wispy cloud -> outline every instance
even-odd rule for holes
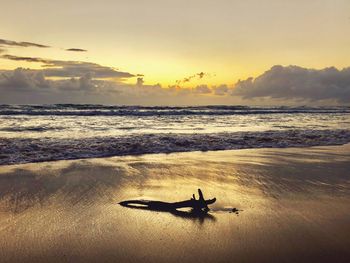
[[[65,51],[76,52],[87,52],[87,50],[78,48],[69,48],[64,50],[67,50]]]
[[[19,42],[10,40],[0,39],[0,46],[8,46],[25,47],[29,47],[46,48],[50,48],[51,46],[41,44],[30,42]]]
[[[201,79],[206,76],[209,76],[209,73],[201,72],[197,73],[192,75],[176,81],[176,84],[179,85],[183,83],[189,82],[194,79]]]
[[[96,63],[77,61],[70,61],[54,60],[42,58],[34,57],[26,57],[10,55],[1,55],[0,58],[17,61],[34,62],[39,63],[43,63],[42,67],[43,67],[42,71],[45,76],[50,77],[61,77],[63,78],[80,77],[90,73],[93,78],[113,78],[117,79],[130,78],[134,77],[137,75],[127,72],[120,71],[114,68],[100,65]]]
[[[53,46],[49,46],[49,45],[35,43],[31,42],[21,41],[17,41],[2,39],[0,39],[0,47],[21,47],[25,48],[29,47],[44,48],[54,48]],[[77,52],[87,52],[87,50],[86,49],[78,48],[68,48],[63,50],[66,50],[64,51]],[[2,51],[4,51],[3,48]]]
[[[6,54],[4,55],[2,55],[1,58],[10,60],[17,61],[33,62],[46,63],[50,63],[50,60],[43,59],[41,58],[33,57],[17,56]]]

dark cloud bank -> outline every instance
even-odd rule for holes
[[[261,97],[268,97],[274,99],[297,100],[314,102],[312,101],[333,100],[341,104],[348,104],[350,101],[350,67],[339,70],[333,67],[318,70],[314,69],[309,69],[296,66],[289,66],[285,67],[278,65],[273,67],[255,79],[250,78],[236,83],[235,88],[232,92],[232,95],[242,96],[245,99],[249,99]]]
[[[258,77],[239,81],[234,85],[223,84],[218,86],[209,86],[204,84],[191,88],[182,88],[180,83],[167,88],[162,88],[160,84],[152,85],[145,85],[141,74],[133,74],[90,62],[54,60],[34,57],[22,57],[3,54],[0,58],[11,60],[38,63],[42,63],[42,69],[30,69],[18,68],[14,70],[0,70],[0,103],[114,103],[141,104],[145,103],[157,105],[166,103],[171,104],[190,104],[213,103],[217,97],[219,102],[241,103],[256,104],[267,101],[271,104],[329,104],[348,105],[350,101],[350,67],[339,70],[333,67],[318,70],[304,68],[296,66],[275,66]],[[191,78],[202,79],[207,73],[202,72],[183,79],[182,83],[189,82]],[[124,83],[129,79],[135,79],[133,84]]]

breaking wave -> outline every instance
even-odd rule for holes
[[[235,115],[258,114],[284,114],[307,113],[350,113],[350,107],[275,107],[259,107],[237,106],[200,106],[196,107],[192,106],[186,107],[152,107],[130,106],[111,106],[84,104],[56,104],[52,105],[0,105],[0,115],[19,115],[42,116],[52,115],[53,116],[150,116],[185,115]]]
[[[201,134],[144,134],[128,136],[128,135],[116,137],[98,137],[77,139],[39,138],[0,138],[0,164],[11,164],[58,160],[75,159],[97,157],[145,154],[148,153],[164,153],[198,151],[222,150],[254,148],[285,147],[301,147],[312,146],[335,145],[344,144],[350,142],[350,130],[338,129],[340,130],[298,130],[255,132],[223,133]]]

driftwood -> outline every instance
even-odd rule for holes
[[[184,208],[192,208],[193,211],[197,213],[200,212],[206,213],[210,210],[208,205],[213,204],[216,200],[216,198],[205,200],[203,196],[202,191],[198,188],[199,200],[196,199],[194,193],[190,200],[188,200],[177,202],[172,202],[174,203],[160,201],[142,200],[129,200],[118,203],[123,206],[137,208],[137,207],[151,210],[166,211],[173,211],[177,209]]]

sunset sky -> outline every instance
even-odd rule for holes
[[[0,103],[86,103],[167,105],[210,104],[320,104],[349,104],[350,98],[350,0],[301,0],[289,1],[285,0],[209,1],[168,1],[164,0],[136,1],[43,1],[35,0],[28,2],[2,0],[1,4],[0,29]]]

